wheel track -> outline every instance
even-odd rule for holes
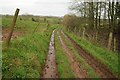
[[[66,53],[65,56],[66,54],[67,58],[71,65],[71,67],[74,72],[74,73],[77,77],[78,78],[86,78],[87,77],[87,73],[84,71],[79,67],[79,63],[73,54],[73,52],[69,49],[65,43],[64,41],[63,43],[63,41],[59,33],[60,32],[57,32],[60,42],[63,48]]]
[[[114,76],[112,72],[108,69],[106,69],[108,68],[104,65],[94,57],[88,53],[83,49],[73,40],[66,34],[63,33],[63,31],[61,31],[62,35],[66,37],[68,41],[72,42],[71,43],[75,48],[78,52],[80,56],[82,56],[90,66],[94,68],[96,73],[101,77],[99,78],[112,78],[117,79],[116,76]]]

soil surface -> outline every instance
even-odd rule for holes
[[[98,60],[87,52],[78,45],[75,41],[71,39],[68,35],[64,34],[65,33],[61,31],[61,32],[67,39],[67,40],[71,42],[71,43],[78,52],[80,56],[82,56],[86,61],[95,71],[100,77],[101,78],[116,78],[116,76],[114,76],[110,70]]]
[[[68,47],[64,41],[63,40],[59,33],[58,31],[58,33],[59,39],[62,46],[65,52],[65,56],[66,55],[68,60],[71,65],[71,67],[74,73],[77,78],[86,78],[87,77],[86,70],[85,72],[82,68],[81,70],[79,63],[74,55],[75,54],[71,51],[70,47],[69,49]]]
[[[2,41],[6,41],[7,38],[10,31],[10,28],[3,28],[2,31]],[[11,39],[14,39],[20,36],[23,36],[25,33],[25,31],[21,30],[17,31],[13,31],[13,34]]]
[[[49,47],[49,49],[46,62],[45,66],[43,70],[42,78],[58,78],[58,74],[56,64],[55,52],[54,43],[54,31],[53,31],[50,42]]]

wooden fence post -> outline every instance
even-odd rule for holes
[[[9,45],[13,32],[16,22],[19,12],[19,9],[17,8],[14,15],[12,23],[10,29],[10,33],[8,35],[6,42],[6,47],[9,47]]]
[[[113,33],[114,32],[110,32],[109,34],[108,45],[108,50],[111,50],[112,45]]]
[[[49,21],[47,21],[47,31],[49,26],[50,26]]]
[[[39,27],[40,22],[38,22],[38,24],[35,28],[33,32],[33,35],[37,29],[38,25]]]

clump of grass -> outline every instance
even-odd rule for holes
[[[55,41],[56,55],[56,60],[58,71],[59,78],[75,78],[75,76],[70,66],[70,64],[67,59],[67,57],[66,57],[63,49],[60,44],[61,44],[58,37],[57,33],[55,33]]]
[[[105,49],[92,44],[88,41],[78,37],[75,35],[72,34],[68,32],[66,33],[79,45],[88,52],[95,57],[104,64],[111,70],[112,70],[113,73],[117,75],[118,75],[118,54],[116,53],[111,52]]]

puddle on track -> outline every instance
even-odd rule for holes
[[[49,47],[49,49],[46,62],[45,67],[43,71],[43,75],[42,78],[58,78],[57,70],[56,63],[55,54],[54,41],[54,31],[53,31],[50,42]]]

